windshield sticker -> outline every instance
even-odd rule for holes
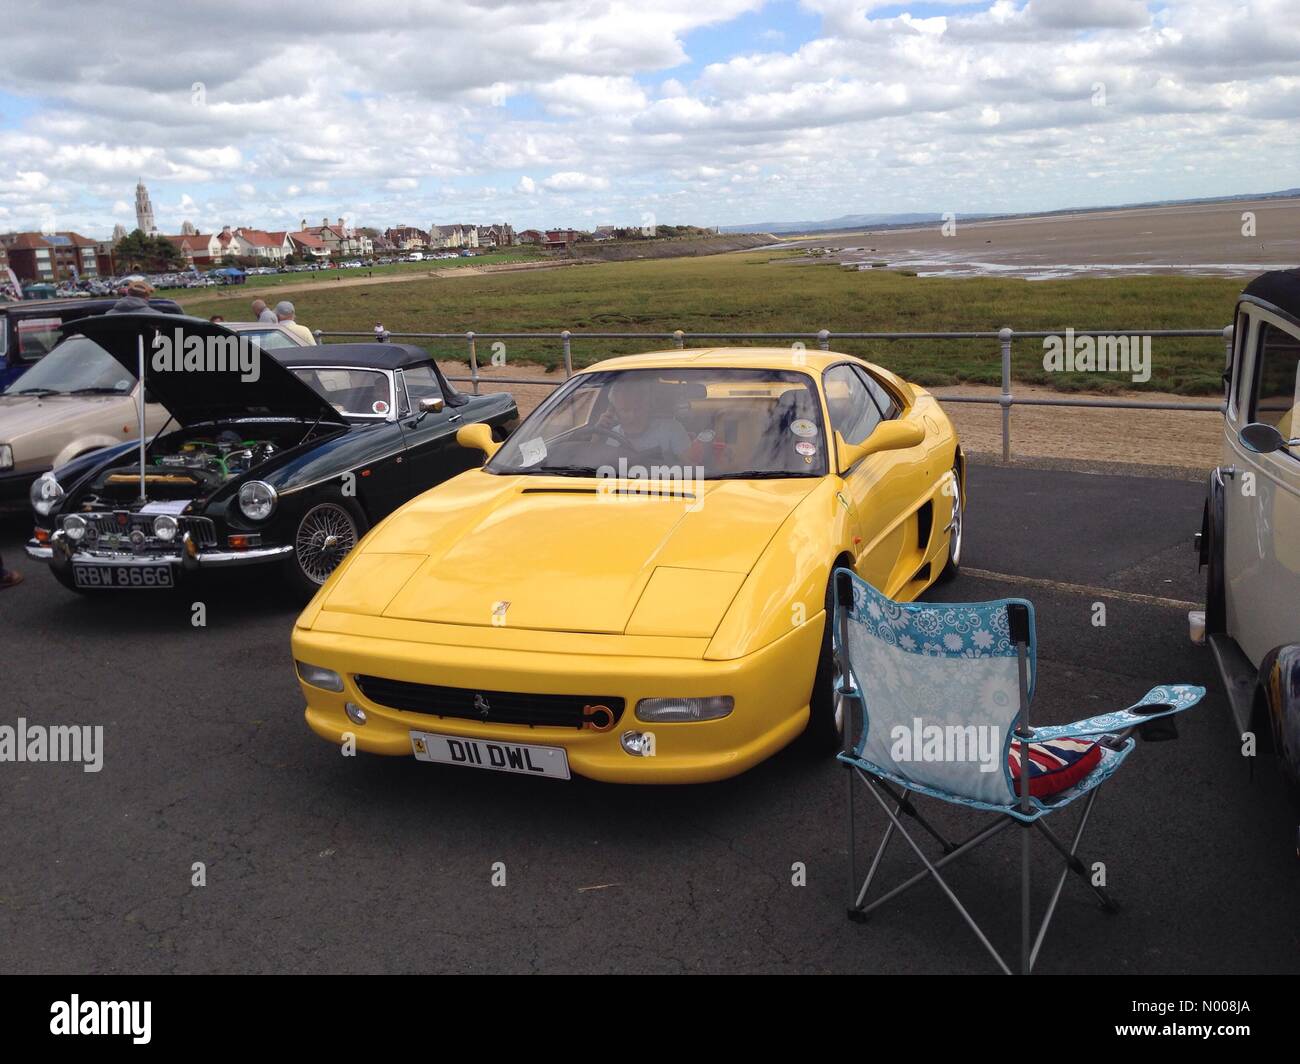
[[[805,441],[800,441],[795,444],[795,449],[797,453],[803,456],[808,457],[814,456],[817,452],[817,448],[815,444]]]
[[[383,400],[377,400],[372,405],[372,411],[377,415],[387,415],[389,408],[389,404]]]
[[[520,456],[522,464],[527,467],[537,465],[547,457],[547,449],[544,442],[540,437],[531,440],[523,441],[520,446]]]
[[[817,434],[817,429],[814,423],[807,419],[795,419],[790,426],[790,432],[798,437],[807,438],[815,437]]]

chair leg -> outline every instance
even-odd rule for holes
[[[868,788],[898,831],[924,865],[927,871],[933,878],[995,961],[1002,972],[1009,975],[1011,971],[987,937],[938,872],[938,864],[930,861],[922,850],[911,837],[883,797],[872,788]],[[1009,818],[995,826],[997,830],[1012,822]],[[948,854],[940,862],[951,860],[956,854]]]
[[[866,916],[860,912],[859,904],[855,899],[858,884],[856,878],[856,840],[855,817],[855,769],[850,765],[846,765],[848,778],[847,793],[848,851],[849,883],[849,895],[850,903],[846,911],[849,919],[858,922],[865,922]]]
[[[919,812],[906,791],[900,794],[882,780],[876,781],[876,785],[880,787],[893,799],[898,802],[903,812],[917,821],[925,831],[933,837],[940,845],[945,855],[950,853],[957,848]]]
[[[1030,924],[1031,916],[1030,883],[1031,835],[1028,824],[1024,824],[1021,831],[1022,847],[1021,891],[1021,975],[1030,975],[1032,964],[1030,945]]]
[[[1094,803],[1099,794],[1099,790],[1094,790],[1089,796],[1082,813],[1071,843],[1068,849],[1042,819],[1035,822],[1037,827],[1065,859],[1068,870],[1076,873],[1087,886],[1094,892],[1105,911],[1112,913],[1119,911],[1119,905],[1105,889],[1092,883],[1088,876],[1088,869],[1076,853],[1080,840],[1085,829]]]

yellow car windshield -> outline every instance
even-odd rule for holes
[[[680,476],[687,479],[730,479],[823,476],[827,472],[826,440],[820,406],[812,379],[803,372],[770,369],[676,368],[616,370],[583,374],[571,380],[524,421],[485,468],[497,474],[547,474],[602,477]]]

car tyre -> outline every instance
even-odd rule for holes
[[[842,665],[834,648],[833,631],[835,605],[834,594],[834,578],[828,584],[825,602],[825,621],[820,653],[810,700],[810,717],[802,739],[807,749],[816,755],[831,755],[842,749],[843,742],[841,726],[845,715],[836,693],[840,686]]]
[[[956,463],[951,471],[957,488],[952,498],[951,511],[948,518],[948,524],[945,530],[950,532],[947,561],[936,582],[948,582],[957,576],[960,569],[964,521],[964,513],[960,463]]]
[[[336,494],[318,498],[307,505],[294,527],[293,538],[294,550],[286,562],[286,576],[293,586],[308,595],[314,595],[341,561],[357,544],[369,528],[364,512],[355,499]]]

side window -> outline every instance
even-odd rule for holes
[[[862,443],[882,420],[880,412],[872,399],[865,383],[850,365],[840,365],[826,372],[823,381],[832,428],[840,433],[848,444]]]
[[[432,367],[427,364],[408,366],[403,372],[406,389],[412,409],[417,409],[420,401],[426,398],[443,398],[442,393]]]
[[[1250,420],[1272,424],[1287,440],[1300,435],[1300,339],[1270,323],[1261,323],[1256,351],[1255,387],[1250,406]]]
[[[900,412],[901,408],[890,393],[867,371],[855,366],[854,370],[859,374],[881,413],[884,420],[890,420],[896,418]]]
[[[408,416],[411,412],[411,406],[405,384],[405,373],[401,370],[397,370],[395,374],[395,386],[398,408],[398,419]]]

